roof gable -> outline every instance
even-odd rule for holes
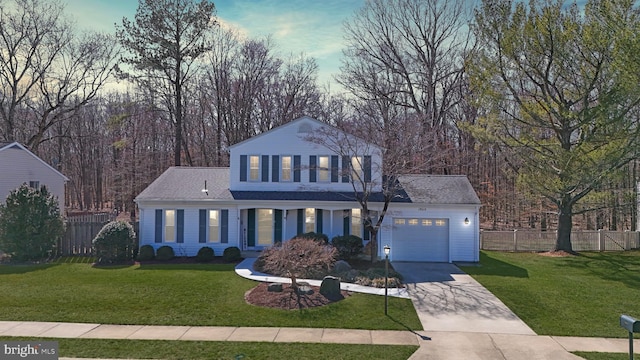
[[[316,133],[318,128],[329,129],[325,132],[328,134],[334,134],[338,132],[351,139],[356,139],[356,142],[361,144],[365,143],[373,148],[382,149],[377,145],[376,145],[349,133],[343,131],[331,125],[307,116],[303,116],[288,123],[279,126],[250,138],[235,144],[229,147],[230,151],[234,149],[255,141],[260,141],[263,137],[272,136],[277,137],[279,132],[293,133],[291,132],[298,134],[301,138],[305,138],[309,135]]]
[[[24,151],[29,155],[35,159],[40,163],[46,167],[51,170],[57,175],[61,177],[65,182],[70,180],[68,178],[43,160],[39,157],[34,154],[21,144],[17,142],[13,142],[11,143],[0,143],[0,156],[2,156],[2,152],[11,149],[18,149]]]

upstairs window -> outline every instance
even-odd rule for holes
[[[331,179],[329,179],[330,174],[329,169],[329,157],[327,156],[319,156],[318,159],[318,180],[321,182],[327,182]]]
[[[292,156],[282,156],[281,159],[281,181],[291,181],[292,179]]]
[[[352,157],[351,158],[351,177],[352,181],[362,181],[362,157],[358,156],[354,156]]]
[[[38,189],[40,188],[40,184],[39,181],[29,181],[29,187],[34,189]]]
[[[260,177],[259,178],[260,172],[260,160],[259,156],[255,155],[251,155],[249,159],[249,180],[252,181],[259,181]]]

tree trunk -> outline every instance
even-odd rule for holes
[[[557,236],[556,243],[554,251],[565,251],[571,253],[573,253],[571,241],[572,221],[572,205],[573,205],[567,195],[562,200],[558,207],[559,209],[559,216]]]
[[[377,260],[378,249],[377,242],[377,235],[378,231],[372,227],[370,230],[370,245],[371,243],[370,250],[371,254],[370,255],[370,260],[372,264]]]

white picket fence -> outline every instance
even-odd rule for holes
[[[522,252],[526,252],[549,251],[554,249],[556,238],[556,231],[550,231],[542,232],[538,230],[515,230],[511,231],[481,231],[480,236],[480,249],[487,250]],[[571,237],[572,247],[574,251],[625,251],[640,248],[640,232],[634,231],[618,231],[595,230],[591,231],[572,231]]]

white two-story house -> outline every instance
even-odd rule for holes
[[[260,250],[307,232],[325,233],[328,237],[350,234],[362,237],[365,242],[377,241],[380,256],[384,245],[391,246],[390,259],[395,261],[474,262],[479,261],[479,232],[478,211],[481,203],[466,176],[407,175],[399,178],[401,189],[391,204],[376,239],[371,239],[362,222],[362,209],[356,200],[351,176],[357,176],[370,186],[369,210],[376,212],[382,209],[382,150],[372,145],[359,147],[351,154],[337,153],[320,142],[309,141],[311,134],[321,134],[322,129],[336,130],[325,124],[308,117],[303,117],[230,147],[230,168],[171,167],[135,198],[140,212],[140,245],[149,244],[157,248],[165,244],[173,247],[177,255],[192,256],[203,246],[212,247],[219,256],[226,247],[235,246],[243,250]]]

